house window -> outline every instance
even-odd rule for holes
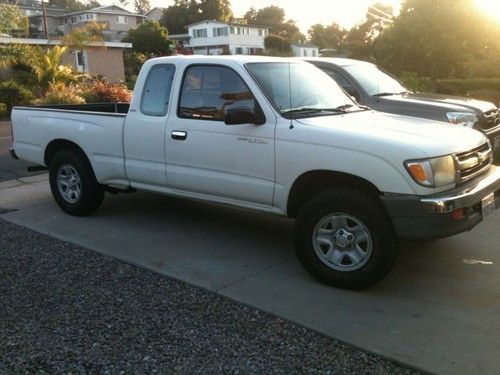
[[[231,26],[230,28],[230,32],[231,34],[235,34],[235,27]]]
[[[313,49],[312,52],[312,56],[315,57],[317,56],[316,50]]]
[[[190,119],[201,120],[224,121],[225,109],[233,107],[243,107],[251,109],[255,109],[256,105],[255,99],[249,89],[239,75],[231,69],[220,66],[211,66],[197,65],[187,69],[184,80],[182,84],[181,93],[178,110],[178,117]]]
[[[236,47],[235,52],[235,54],[239,55],[243,54],[243,48],[240,47]]]
[[[116,18],[116,23],[121,24],[127,24],[127,17],[123,15],[117,15]]]
[[[141,100],[141,112],[146,115],[153,116],[163,116],[167,113],[169,102],[171,89],[175,70],[175,66],[171,64],[159,64],[152,67],[148,74],[144,87]]]
[[[213,36],[216,37],[224,36],[228,36],[228,28],[226,27],[216,27],[218,28],[213,28]]]
[[[193,38],[207,38],[207,29],[194,29],[193,32]]]
[[[263,36],[263,30],[261,29],[258,30],[258,35],[261,36]]]

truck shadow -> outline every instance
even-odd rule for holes
[[[95,216],[108,217],[140,233],[145,226],[149,227],[147,231],[160,231],[164,228],[163,235],[156,239],[177,248],[179,252],[195,248],[208,260],[208,272],[217,272],[217,267],[211,268],[214,262],[224,262],[224,257],[234,257],[234,262],[251,263],[253,257],[269,265],[289,260],[295,261],[293,246],[293,220],[229,207],[146,193],[137,194],[107,197],[103,206]],[[400,255],[392,272],[379,285],[359,293],[391,295],[407,298],[422,298],[438,302],[440,298],[452,299],[456,305],[470,305],[498,303],[499,298],[495,291],[498,287],[497,279],[490,276],[492,272],[498,274],[498,255],[491,260],[494,243],[493,238],[483,236],[483,231],[489,231],[494,222],[481,224],[481,228],[468,233],[446,239],[431,241],[402,241]],[[299,265],[296,277],[323,287],[302,270]],[[472,260],[483,260],[492,264],[467,262]],[[494,218],[498,223],[498,215]]]

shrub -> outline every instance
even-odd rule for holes
[[[99,79],[87,84],[87,88],[88,87],[85,91],[84,96],[87,102],[91,103],[118,102],[130,102],[132,94],[130,90],[123,84],[119,83],[113,84],[101,79],[100,81]]]
[[[6,105],[6,109],[9,114],[13,106],[18,105],[22,105],[29,104],[33,97],[32,93],[27,88],[12,80],[8,80],[0,83],[0,101]]]
[[[264,44],[267,55],[274,56],[292,56],[292,52],[290,42],[284,38],[277,35],[271,35],[273,34],[267,36],[264,40]]]
[[[438,93],[473,97],[479,99],[487,100],[498,104],[500,101],[500,78],[472,78],[468,79],[437,79],[435,85],[436,85],[435,90]]]
[[[399,78],[406,87],[411,90],[417,92],[428,92],[433,90],[433,85],[432,80],[428,77],[420,77],[417,73],[413,72],[403,72]]]
[[[0,103],[0,120],[8,119],[9,115],[7,108],[7,105],[4,103]]]
[[[40,98],[35,100],[33,104],[40,105],[65,104],[85,104],[85,100],[82,96],[82,89],[78,86],[74,84],[65,85],[62,83],[58,83],[54,84],[49,84],[49,88],[45,94],[45,95]]]

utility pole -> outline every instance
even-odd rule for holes
[[[43,0],[41,0],[41,4],[43,16],[43,20],[44,32],[45,39],[48,39],[48,30],[47,23],[46,12],[45,5]]]

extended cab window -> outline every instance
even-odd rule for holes
[[[183,118],[213,120],[214,121],[223,121],[225,110],[231,106],[244,107],[255,109],[255,101],[253,96],[249,89],[239,75],[231,69],[220,66],[207,66],[197,65],[189,67],[186,71],[182,85],[180,102],[178,110],[178,116]]]
[[[171,64],[159,64],[152,67],[150,70],[145,83],[142,95],[141,104],[141,112],[146,115],[155,116],[163,116],[167,113],[171,89],[175,70],[175,66]]]

